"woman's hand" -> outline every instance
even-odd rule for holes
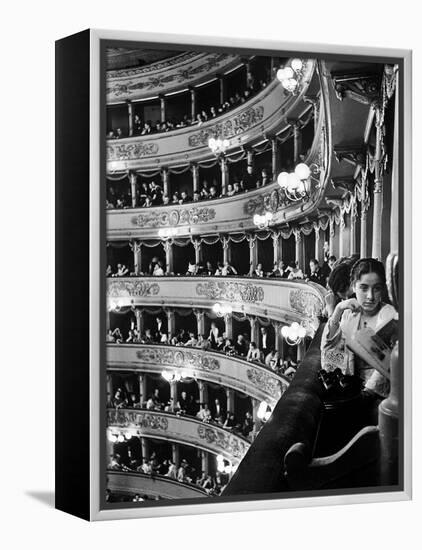
[[[349,298],[351,299],[344,300],[339,303],[334,310],[332,317],[332,321],[335,323],[339,323],[344,311],[348,309],[355,313],[361,311],[361,307],[355,298]]]

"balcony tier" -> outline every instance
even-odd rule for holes
[[[206,350],[163,345],[131,344],[107,344],[107,367],[109,371],[129,371],[159,374],[164,370],[171,372],[179,372],[181,368],[188,375],[193,378],[225,386],[246,394],[260,401],[266,400],[273,408],[290,383],[288,378],[276,374],[265,367],[240,358]]]
[[[175,93],[186,89],[191,86],[197,86],[209,81],[217,74],[223,75],[242,65],[240,56],[216,52],[212,53],[184,52],[182,54],[150,64],[144,67],[138,67],[107,71],[106,78],[106,104],[117,103],[123,103],[129,100],[133,101],[155,97],[163,93]]]
[[[289,126],[288,119],[299,119],[309,107],[302,101],[314,73],[314,62],[308,61],[302,81],[302,89],[298,95],[285,94],[281,83],[276,79],[249,101],[225,114],[201,124],[162,133],[106,141],[107,172],[112,174],[132,170],[158,170],[164,167],[172,167],[185,166],[192,162],[216,160],[208,146],[208,139],[218,136],[230,140],[230,145],[227,154],[238,151],[244,146],[262,142],[266,135],[278,133]]]
[[[289,324],[295,321],[305,326],[309,336],[313,336],[319,324],[318,318],[324,306],[325,289],[318,284],[278,279],[239,277],[133,277],[129,278],[108,278],[106,292],[108,307],[112,309],[132,306],[193,307],[211,309],[216,302],[230,303],[234,312],[254,315]]]
[[[226,459],[237,465],[246,453],[250,446],[249,441],[215,424],[208,424],[191,417],[176,415],[176,414],[153,411],[141,411],[134,409],[107,409],[107,422],[108,430],[112,433],[129,431],[135,435],[142,437],[149,437],[192,446],[217,455],[221,454]]]
[[[108,482],[106,487],[114,493],[119,493],[127,495],[145,494],[149,497],[159,497],[167,499],[193,498],[204,497],[208,496],[205,490],[192,484],[180,482],[161,475],[155,475],[153,476],[141,473],[132,473],[109,470],[107,473]]]

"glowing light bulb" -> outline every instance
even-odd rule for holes
[[[310,174],[310,170],[308,166],[304,163],[301,163],[297,165],[295,169],[295,173],[300,180],[306,180],[309,178]]]

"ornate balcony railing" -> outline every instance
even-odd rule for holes
[[[192,446],[217,455],[221,455],[233,464],[238,464],[246,453],[250,446],[250,442],[244,438],[225,429],[215,424],[208,424],[191,417],[162,412],[128,409],[107,409],[107,422],[108,430],[112,433],[125,433],[129,432],[136,436],[154,438]]]
[[[180,482],[170,478],[160,475],[153,476],[136,472],[124,472],[109,470],[107,472],[107,488],[114,493],[128,495],[146,495],[153,498],[158,497],[169,499],[209,497],[205,490],[192,484]]]
[[[318,318],[324,306],[325,290],[320,285],[298,281],[291,281],[283,279],[238,277],[132,277],[128,278],[107,278],[107,305],[110,310],[139,306],[151,306],[212,308],[216,302],[229,302],[234,312],[254,315],[289,324],[295,321],[306,327],[309,336],[313,336],[319,324]]]
[[[192,162],[207,161],[215,158],[208,146],[208,139],[216,136],[228,139],[230,144],[226,154],[237,152],[244,146],[260,142],[265,138],[264,134],[275,134],[288,126],[287,118],[297,118],[301,116],[304,108],[303,99],[312,77],[315,65],[313,61],[308,60],[303,78],[301,92],[297,96],[285,94],[279,81],[275,79],[266,87],[249,101],[217,118],[209,120],[199,126],[195,125],[167,132],[107,141],[106,157],[107,161],[107,172],[112,174],[138,169],[155,171],[163,167],[172,167],[185,166]]]
[[[132,101],[149,98],[162,94],[164,89],[166,93],[174,93],[178,91],[186,90],[189,86],[202,84],[210,79],[210,71],[214,74],[224,74],[243,64],[239,56],[217,52],[213,53],[193,52],[184,52],[179,55],[141,67],[137,67],[107,71],[106,78],[106,98],[107,104],[114,103],[123,103],[128,100]]]
[[[108,344],[106,353],[108,370],[131,371],[159,374],[162,370],[177,371],[181,369],[193,378],[225,386],[244,393],[260,401],[266,400],[273,408],[290,383],[288,378],[277,374],[265,367],[255,363],[248,362],[243,359],[208,350],[157,344],[153,345],[141,344]]]

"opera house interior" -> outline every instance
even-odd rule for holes
[[[106,105],[106,337],[106,503],[140,503],[157,500],[226,498],[259,494],[284,496],[300,491],[357,490],[398,486],[400,454],[400,376],[398,372],[398,230],[399,197],[397,168],[398,142],[398,66],[379,62],[285,57],[256,53],[129,47],[107,48],[105,81]]]

